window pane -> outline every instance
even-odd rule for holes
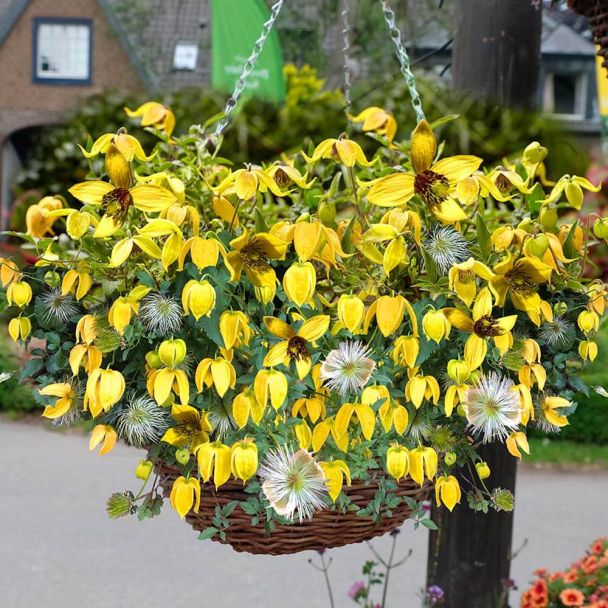
[[[90,36],[90,28],[86,25],[48,23],[39,25],[38,32],[37,77],[48,79],[57,78],[78,79],[85,80],[89,78]]]
[[[554,81],[554,112],[558,114],[578,114],[577,93],[577,75],[573,74],[561,74],[557,73],[553,75]]]

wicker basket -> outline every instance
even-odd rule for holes
[[[342,513],[329,509],[321,511],[310,521],[292,525],[278,525],[269,536],[262,525],[252,526],[250,516],[237,507],[230,517],[230,526],[226,532],[226,538],[222,541],[217,534],[213,540],[231,545],[236,551],[257,554],[280,555],[294,553],[306,550],[321,550],[364,541],[388,532],[403,524],[412,513],[404,501],[392,511],[391,517],[385,516],[378,524],[371,518],[359,516],[352,512]],[[210,526],[217,505],[223,506],[234,500],[244,501],[250,496],[244,491],[242,482],[230,480],[217,489],[211,484],[206,484],[202,487],[199,514],[190,513],[185,518],[196,531],[202,531]],[[371,480],[367,485],[355,479],[351,487],[344,487],[344,492],[357,506],[366,507],[374,497],[379,485]],[[408,478],[401,481],[395,493],[403,497],[408,496],[418,501],[426,499],[432,486],[427,480],[422,487]],[[174,480],[181,474],[177,468],[162,464],[157,469],[165,498],[169,496]]]
[[[569,6],[577,13],[587,18],[592,32],[594,42],[601,47],[598,53],[603,59],[602,65],[608,68],[608,0],[568,0]]]

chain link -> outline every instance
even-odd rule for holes
[[[396,24],[394,12],[390,5],[389,0],[381,0],[382,8],[391,38],[396,48],[396,54],[400,64],[402,74],[404,75],[411,99],[411,102],[416,115],[417,121],[425,120],[425,115],[422,106],[422,101],[416,86],[415,76],[412,71],[409,56],[405,47],[401,39],[401,34]]]
[[[352,70],[350,62],[351,56],[351,50],[350,37],[351,29],[349,19],[349,14],[350,10],[349,5],[349,0],[342,0],[342,12],[341,10],[343,48],[342,47],[344,62],[344,85],[345,111],[347,114],[350,112],[352,103],[351,94],[351,82]]]
[[[262,32],[256,42],[253,50],[243,67],[241,74],[235,85],[233,93],[227,100],[224,111],[224,115],[221,120],[217,123],[212,137],[220,139],[230,122],[231,115],[238,103],[245,89],[248,78],[252,72],[256,62],[262,52],[265,43],[284,4],[284,0],[278,0],[272,7],[270,16],[264,25]]]

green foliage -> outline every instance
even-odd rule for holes
[[[38,407],[34,400],[32,390],[30,386],[25,384],[20,384],[19,380],[16,376],[13,376],[0,383],[0,411],[17,412],[25,412],[33,410]],[[11,341],[3,332],[0,336],[0,374],[7,373],[12,373],[22,368],[23,364],[18,359]]]

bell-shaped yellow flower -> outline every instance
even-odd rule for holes
[[[322,448],[330,434],[333,438],[336,445],[341,451],[346,452],[348,448],[349,438],[347,431],[341,434],[337,431],[334,416],[325,419],[318,423],[313,429],[312,442],[313,451],[317,452]]]
[[[342,490],[345,479],[348,486],[351,486],[351,476],[349,467],[343,460],[339,459],[337,460],[319,462],[324,474],[326,487],[331,498],[335,502]]]
[[[112,426],[100,424],[95,426],[91,434],[89,445],[89,450],[91,451],[95,449],[99,443],[103,442],[98,454],[100,456],[107,454],[113,449],[117,441],[117,434]]]
[[[382,296],[373,302],[367,312],[364,325],[364,333],[367,333],[371,320],[375,317],[379,329],[383,336],[387,337],[395,333],[399,328],[403,322],[405,313],[407,310],[412,327],[412,332],[414,336],[418,336],[418,326],[415,314],[411,306],[403,296],[398,295],[396,296]]]
[[[459,264],[455,264],[448,273],[449,287],[467,306],[470,306],[474,300],[477,293],[476,276],[488,281],[494,276],[494,273],[484,264],[471,257],[467,260]]]
[[[407,448],[396,443],[392,443],[390,447],[388,448],[386,458],[386,469],[389,474],[390,475],[397,480],[406,477],[409,471],[410,463],[409,459],[410,453]]]
[[[589,360],[593,362],[598,354],[598,346],[596,342],[589,340],[584,340],[579,343],[578,350],[580,357],[585,361]]]
[[[341,406],[335,417],[335,431],[338,436],[343,436],[348,434],[348,429],[351,421],[355,416],[360,426],[361,431],[366,440],[371,440],[375,426],[375,414],[370,405],[364,403],[358,404],[354,404],[346,403]]]
[[[410,377],[405,387],[405,396],[406,400],[411,401],[418,410],[425,399],[437,404],[440,396],[440,388],[436,378],[430,375],[422,375],[418,373],[418,368],[411,368],[408,372]]]
[[[147,481],[149,478],[153,470],[153,462],[149,460],[145,459],[140,461],[136,467],[135,472],[135,477],[143,481]]]
[[[6,296],[7,301],[9,305],[14,305],[22,308],[28,305],[32,298],[32,290],[30,285],[23,281],[12,281],[8,286]]]
[[[164,340],[160,345],[158,349],[158,355],[162,363],[167,367],[174,368],[184,361],[187,353],[187,346],[183,339],[172,339],[170,340]]]
[[[338,139],[327,139],[318,144],[310,158],[306,154],[302,153],[307,163],[314,163],[323,158],[330,159],[340,162],[347,167],[354,167],[356,164],[362,166],[371,166],[373,162],[368,162],[362,149],[355,141],[348,139],[345,134]]]
[[[217,266],[220,253],[224,256],[225,252],[223,245],[216,238],[205,238],[198,236],[193,236],[185,241],[182,245],[178,260],[178,269],[183,270],[186,256],[190,254],[192,261],[199,270]]]
[[[416,362],[420,349],[420,342],[418,337],[410,336],[399,336],[394,342],[391,358],[395,364],[404,367],[408,367],[412,368],[416,366]]]
[[[451,512],[456,504],[461,501],[461,491],[459,483],[455,476],[449,475],[451,476],[441,476],[437,478],[435,485],[435,494],[437,506],[445,505]]]
[[[268,316],[264,317],[264,323],[271,334],[282,339],[279,343],[272,346],[266,355],[263,362],[264,366],[273,367],[282,364],[289,368],[290,363],[294,362],[300,379],[304,378],[309,373],[312,363],[308,344],[313,343],[324,335],[329,327],[330,317],[326,315],[318,315],[305,320],[297,331],[278,318]]]
[[[572,406],[571,402],[562,397],[554,396],[546,396],[541,405],[541,412],[545,419],[551,424],[557,427],[562,427],[569,424],[567,416],[558,413],[555,409],[569,408]]]
[[[8,325],[8,331],[11,338],[16,342],[19,340],[26,340],[31,332],[32,327],[30,319],[26,317],[19,316],[11,319]]]
[[[138,314],[140,301],[150,290],[150,288],[142,285],[139,285],[130,291],[128,295],[118,297],[112,304],[108,313],[108,322],[115,328],[118,333],[122,336],[126,327],[130,322],[133,314]]]
[[[84,410],[88,409],[94,418],[100,415],[103,411],[108,412],[122,397],[125,390],[125,382],[124,378],[120,372],[115,370],[97,368],[89,375],[86,386],[84,398]]]
[[[295,401],[290,415],[295,418],[299,415],[303,418],[307,418],[314,424],[321,418],[325,418],[326,414],[326,409],[322,398],[316,397],[309,398],[302,398]]]
[[[172,405],[171,415],[177,424],[169,428],[164,434],[161,440],[175,447],[182,448],[187,447],[191,452],[195,451],[197,447],[209,440],[209,434],[212,429],[209,419],[209,413],[204,410],[199,410],[189,405]]]
[[[204,384],[208,387],[214,386],[219,396],[223,397],[230,388],[235,388],[236,384],[236,372],[232,364],[225,358],[219,357],[214,359],[208,358],[203,359],[197,367],[195,374],[195,380],[198,391],[202,392]]]
[[[90,152],[88,152],[79,145],[80,150],[86,158],[92,158],[100,154],[106,154],[111,145],[115,145],[129,163],[135,158],[141,161],[150,161],[153,155],[146,156],[140,143],[136,138],[128,134],[126,129],[119,129],[118,133],[107,133],[99,137],[92,145]]]
[[[365,109],[359,114],[355,116],[349,116],[350,120],[355,123],[363,123],[361,128],[364,132],[368,132],[372,131],[385,136],[389,143],[392,143],[397,131],[397,122],[392,114],[379,107],[372,106]]]
[[[412,479],[422,486],[425,477],[430,480],[434,478],[436,474],[438,462],[438,456],[434,449],[430,447],[419,446],[410,451],[409,457],[410,461],[410,475]]]
[[[313,178],[310,182],[306,182],[307,174],[303,175],[298,169],[291,164],[286,164],[281,161],[276,161],[264,171],[268,176],[274,180],[279,187],[285,188],[295,184],[299,187],[305,189],[309,189],[315,180]]]
[[[484,480],[490,477],[491,473],[490,468],[486,461],[482,461],[475,464],[476,471],[480,480]]]
[[[247,438],[236,442],[231,446],[231,469],[233,476],[245,482],[249,479],[256,473],[258,466],[258,450],[256,445],[251,438]]]
[[[283,287],[286,294],[290,300],[294,302],[297,306],[301,306],[307,303],[311,303],[315,293],[316,283],[316,272],[313,265],[309,262],[294,262],[286,271],[283,280]]]
[[[247,346],[252,336],[252,331],[249,325],[247,317],[244,312],[227,310],[220,315],[219,323],[219,327],[224,343],[226,349],[231,349],[234,347]]]
[[[13,281],[19,281],[21,277],[21,273],[17,265],[13,260],[0,257],[0,283],[4,288],[8,285]]]
[[[37,238],[42,238],[48,234],[53,234],[52,226],[57,218],[52,212],[62,209],[64,205],[63,201],[59,198],[51,196],[46,196],[37,203],[27,208],[26,215],[26,233],[30,236]]]
[[[191,510],[198,514],[200,503],[201,489],[199,480],[197,478],[180,476],[174,481],[170,495],[170,504],[178,513],[182,520]]]
[[[592,332],[596,332],[599,330],[600,320],[598,315],[595,311],[591,310],[585,310],[579,314],[577,319],[577,323],[582,332],[588,334]]]
[[[127,115],[132,118],[141,118],[140,123],[142,127],[147,127],[152,126],[164,132],[170,137],[175,127],[175,117],[170,108],[158,102],[150,101],[142,104],[135,110],[131,110],[126,107],[124,109]]]
[[[77,376],[81,366],[84,368],[87,374],[91,374],[96,369],[101,367],[103,355],[100,349],[94,345],[90,344],[77,344],[70,350],[69,363],[73,375]]]
[[[272,369],[269,370],[263,369],[257,372],[254,382],[254,391],[257,401],[263,409],[265,408],[269,399],[272,406],[277,411],[284,403],[288,393],[288,382],[286,377],[282,372]]]
[[[473,156],[457,156],[445,158],[433,163],[437,149],[435,137],[431,128],[427,121],[423,120],[417,126],[412,135],[411,148],[411,157],[414,173],[395,173],[373,181],[367,196],[370,203],[383,207],[401,206],[407,202],[416,194],[439,220],[445,223],[452,223],[466,219],[466,214],[454,199],[457,184],[477,171],[482,162],[480,158]]]
[[[305,219],[299,221],[292,225],[289,225],[289,229],[285,234],[284,240],[293,241],[295,251],[302,262],[307,262],[316,253],[322,238],[324,231],[324,227],[322,223],[318,221],[308,221]],[[281,238],[280,234],[276,235]]]
[[[312,442],[312,432],[306,421],[302,420],[298,420],[292,427],[294,431],[298,444],[299,448],[305,450],[309,450],[311,446]]]
[[[90,291],[92,284],[92,279],[90,274],[86,271],[78,271],[71,268],[64,276],[62,283],[61,292],[64,296],[75,290],[76,301],[80,300]]]
[[[530,451],[529,444],[525,433],[521,431],[512,432],[506,440],[506,446],[510,454],[517,458],[521,458],[521,454],[520,449],[529,455]]]
[[[451,325],[445,314],[440,310],[429,310],[424,316],[422,320],[423,331],[428,339],[434,341],[438,344],[441,340],[449,338],[449,336],[451,329]]]
[[[407,427],[409,416],[406,408],[396,401],[392,400],[388,388],[381,385],[370,386],[365,388],[361,396],[362,403],[372,406],[378,402],[381,402],[378,412],[381,423],[385,431],[388,432],[394,427],[396,432],[402,435]]]
[[[76,327],[76,341],[79,342],[81,341],[90,344],[97,338],[97,323],[95,317],[90,314],[82,316],[79,320]]]
[[[235,193],[239,199],[245,201],[250,200],[256,196],[258,192],[263,193],[268,191],[272,192],[275,196],[282,197],[289,195],[289,191],[283,191],[274,179],[269,175],[267,171],[259,167],[249,166],[247,168],[239,169],[228,174],[217,187],[212,190],[217,194],[224,195]]]
[[[264,414],[265,407],[258,402],[254,392],[251,388],[247,387],[234,398],[232,404],[232,415],[240,430],[247,424],[250,417],[253,421],[258,426]]]
[[[46,386],[39,390],[40,395],[57,397],[58,398],[53,405],[46,405],[42,415],[44,418],[55,419],[62,416],[68,412],[72,406],[76,397],[73,385],[69,383],[54,383]]]
[[[526,363],[519,370],[518,374],[520,382],[530,388],[536,383],[541,391],[543,390],[545,385],[547,376],[545,368],[540,364],[541,352],[540,347],[536,341],[528,337],[524,342],[523,357]]]
[[[201,476],[206,484],[213,475],[214,484],[217,489],[229,479],[231,472],[231,448],[218,441],[203,443],[197,447],[196,452],[198,465]]]
[[[338,317],[340,324],[354,334],[360,333],[365,315],[365,305],[361,299],[355,295],[342,294],[338,300],[337,309]]]
[[[562,194],[565,194],[566,199],[571,206],[578,210],[581,209],[584,199],[583,189],[593,192],[599,192],[602,185],[594,186],[590,181],[583,177],[569,175],[560,178],[544,201],[544,203],[558,202],[562,198]]]
[[[199,281],[192,279],[185,284],[182,293],[182,304],[185,314],[192,314],[197,321],[204,315],[209,316],[214,308],[216,301],[216,292],[212,285],[206,280]]]

